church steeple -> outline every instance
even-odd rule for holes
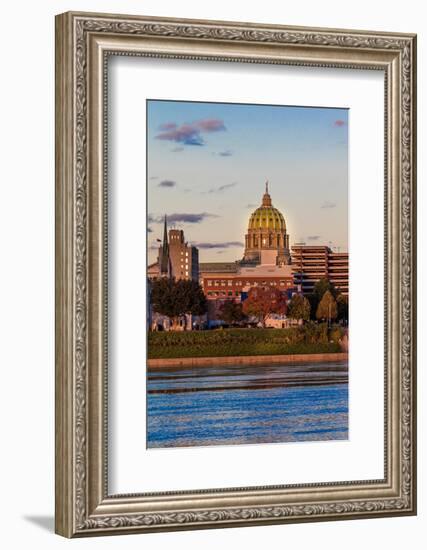
[[[164,221],[164,225],[163,242],[161,250],[161,254],[160,271],[161,275],[169,275],[169,246],[168,242],[167,223],[167,216],[165,215]]]

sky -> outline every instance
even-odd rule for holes
[[[267,180],[273,205],[284,214],[291,245],[300,242],[313,245],[327,245],[338,251],[348,251],[348,110],[344,109],[282,106],[147,100],[147,175],[148,199],[148,258],[150,263],[157,259],[158,239],[162,239],[164,214],[168,215],[169,227],[184,229],[186,241],[199,247],[199,261],[204,262],[234,261],[242,258],[249,215],[260,205]]]

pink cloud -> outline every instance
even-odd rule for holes
[[[201,130],[199,131],[208,132],[225,131],[226,129],[224,124],[222,120],[218,119],[205,119],[194,122],[196,123],[193,124]]]
[[[342,127],[346,125],[346,122],[345,121],[341,119],[338,119],[334,121],[334,126],[337,127]]]
[[[156,139],[170,141],[172,141],[186,145],[191,145],[202,146],[206,144],[201,134],[227,130],[223,121],[218,119],[203,119],[190,123],[184,124],[178,127],[175,123],[170,122],[163,124],[159,127],[160,132],[156,135]]]
[[[160,132],[156,137],[157,139],[169,141],[173,141],[178,143],[182,143],[188,145],[204,145],[204,141],[198,129],[193,125],[185,124],[177,128],[166,131]]]
[[[169,122],[162,124],[158,127],[160,131],[165,131],[172,130],[177,128],[177,124],[172,122]]]

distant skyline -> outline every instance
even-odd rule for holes
[[[301,241],[313,245],[326,245],[341,251],[348,251],[348,109],[326,108],[147,100],[148,258],[150,263],[156,260],[159,241],[162,237],[164,215],[167,214],[169,227],[183,229],[188,242],[198,246],[200,262],[233,261],[242,258],[249,215],[260,205],[267,179],[273,204],[285,217],[291,245]]]

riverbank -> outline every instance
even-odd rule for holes
[[[232,328],[219,330],[199,331],[184,331],[152,332],[148,333],[148,358],[157,360],[184,358],[192,359],[199,358],[226,357],[279,356],[284,356],[322,354],[345,352],[340,343],[343,336],[343,330],[338,327],[329,329],[325,323],[308,323],[302,326],[283,329],[266,329]]]
[[[201,366],[226,365],[237,365],[241,364],[260,365],[265,364],[270,365],[275,363],[298,364],[302,362],[312,363],[325,362],[329,362],[348,361],[348,353],[339,352],[333,353],[303,354],[270,355],[240,356],[196,357],[162,358],[160,359],[148,359],[148,370],[152,370],[168,368]]]

